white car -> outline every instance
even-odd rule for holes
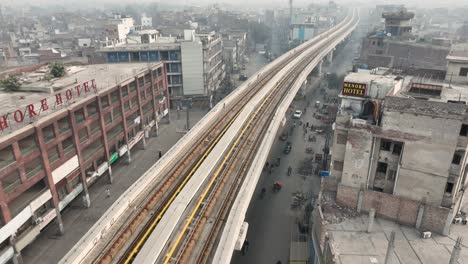
[[[302,111],[300,110],[296,110],[293,115],[293,119],[300,119],[302,115]]]

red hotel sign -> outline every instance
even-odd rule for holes
[[[344,82],[343,84],[342,95],[346,96],[361,97],[365,97],[366,95],[367,85],[365,84],[358,83]]]
[[[27,116],[30,120],[35,117],[48,110],[52,107],[55,109],[58,107],[67,105],[70,103],[74,102],[73,100],[84,95],[86,95],[91,92],[96,92],[97,90],[95,81],[94,79],[84,83],[68,89],[64,91],[56,93],[56,94],[50,97],[42,99],[35,104],[30,104],[25,107],[6,114],[1,116],[0,117],[0,132],[7,128],[13,123],[20,124],[24,122]]]

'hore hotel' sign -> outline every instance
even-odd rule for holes
[[[94,79],[75,86],[64,91],[56,93],[52,96],[42,99],[35,103],[33,103],[9,113],[0,115],[0,132],[7,128],[14,129],[19,127],[24,123],[28,124],[35,121],[40,115],[50,114],[50,113],[74,102],[81,97],[85,97],[92,92],[96,93],[97,91],[95,80]]]
[[[344,82],[343,84],[342,95],[347,96],[361,97],[365,97],[366,95],[367,85],[365,84],[348,82]]]

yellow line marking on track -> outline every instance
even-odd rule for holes
[[[207,187],[202,194],[195,208],[187,219],[185,224],[177,239],[169,252],[165,257],[164,264],[168,264],[170,260],[181,240],[187,229],[201,205],[209,190],[215,181],[218,177],[225,164],[232,154],[235,148],[246,131],[249,127],[251,123],[263,106],[267,101],[271,97],[269,96],[264,99],[260,106],[251,117],[248,122],[244,127],[234,143],[227,154],[224,158],[222,163],[219,165],[210,182]]]
[[[165,205],[162,210],[158,215],[153,221],[149,227],[145,232],[131,252],[126,258],[124,263],[127,264],[131,263],[133,259],[139,251],[141,247],[152,232],[169,207],[175,199],[185,185],[201,164],[209,154],[225,133],[240,113],[239,111],[212,143],[195,165],[184,180],[179,186],[176,191]]]

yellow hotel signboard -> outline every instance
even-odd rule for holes
[[[343,84],[342,95],[347,96],[361,97],[365,97],[366,95],[367,84],[354,83],[348,82],[344,82]]]

